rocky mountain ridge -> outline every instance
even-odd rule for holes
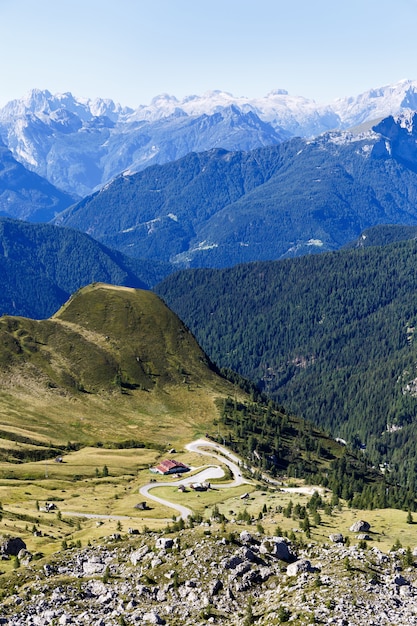
[[[342,98],[328,104],[323,104],[277,89],[260,98],[236,97],[226,92],[214,91],[201,95],[192,95],[181,100],[166,94],[157,95],[149,105],[142,105],[134,109],[116,104],[111,100],[101,99],[92,100],[75,97],[69,93],[52,95],[49,91],[34,89],[22,99],[9,102],[0,111],[0,136],[16,158],[26,166],[68,193],[84,196],[124,171],[139,171],[154,163],[164,163],[179,158],[192,151],[204,151],[215,147],[233,150],[248,150],[267,145],[274,145],[293,136],[312,137],[332,129],[344,129],[395,114],[406,109],[417,109],[417,81],[403,80],[396,84],[370,90],[356,97]]]

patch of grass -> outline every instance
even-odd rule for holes
[[[203,515],[207,512],[209,515],[211,508],[215,505],[224,504],[225,506],[232,501],[240,497],[244,493],[253,489],[250,485],[242,485],[242,486],[226,489],[210,489],[206,491],[199,492],[188,488],[185,493],[180,492],[177,487],[172,486],[166,487],[156,487],[151,491],[154,495],[175,503],[181,504],[189,508],[194,512]],[[153,506],[151,500],[149,505]]]

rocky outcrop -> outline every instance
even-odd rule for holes
[[[21,538],[17,537],[10,537],[3,540],[0,546],[0,552],[5,555],[12,556],[17,556],[21,550],[26,550],[26,544]]]
[[[153,533],[144,533],[138,536],[127,534],[117,541],[110,537],[102,544],[80,549],[67,550],[44,562],[33,559],[14,573],[12,595],[5,598],[0,606],[0,624],[11,626],[42,626],[48,624],[91,626],[116,626],[120,624],[165,624],[169,626],[201,626],[206,623],[226,623],[232,626],[241,626],[248,615],[248,605],[259,626],[288,621],[301,624],[315,623],[356,626],[370,625],[417,624],[417,572],[414,567],[404,567],[405,549],[386,554],[375,547],[368,550],[339,543],[298,545],[284,537],[263,536],[245,531],[236,537],[195,528],[181,530],[176,537]],[[284,563],[278,552],[286,546],[291,563]]]

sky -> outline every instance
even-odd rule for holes
[[[0,106],[13,99],[21,98],[32,88],[47,89],[53,93],[69,92],[83,98],[108,98],[134,108],[150,102],[154,96],[166,92],[179,98],[212,90],[226,91],[236,96],[261,97],[276,89],[285,89],[293,96],[303,96],[319,103],[329,103],[337,98],[351,96],[404,79],[417,80],[417,0],[210,0],[0,0]]]

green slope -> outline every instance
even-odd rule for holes
[[[139,288],[147,288],[168,274],[170,270],[169,264],[132,259],[97,242],[84,233],[47,224],[31,224],[3,218],[0,222],[0,265],[1,277],[0,314],[21,315],[38,319],[49,317],[68,299],[71,294],[81,287],[97,281]]]

